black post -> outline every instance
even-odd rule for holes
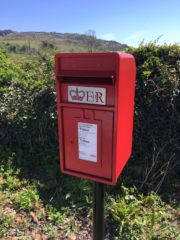
[[[96,182],[94,182],[93,203],[93,240],[104,240],[104,184]]]

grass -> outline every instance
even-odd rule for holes
[[[25,179],[20,178],[20,171],[16,169],[9,163],[7,168],[1,164],[0,173],[0,239],[32,239],[70,239],[70,237],[80,237],[83,231],[87,232],[86,239],[91,239],[89,233],[91,234],[92,230],[92,224],[90,219],[92,218],[92,207],[91,185],[83,180],[64,177],[64,182],[58,183],[58,188],[64,188],[62,194],[58,199],[52,196],[50,200],[42,198],[40,188],[38,181],[31,182]],[[113,240],[122,239],[145,239],[180,239],[179,222],[178,224],[179,214],[179,206],[174,207],[164,203],[160,197],[153,192],[147,195],[140,193],[135,187],[127,188],[122,185],[118,192],[110,194],[108,189],[106,192],[106,230],[108,238]],[[68,186],[65,180],[68,179]]]
[[[54,208],[52,205],[46,204],[46,205],[41,201],[37,183],[31,183],[24,179],[19,180],[19,171],[12,169],[4,169],[1,165],[0,176],[0,204],[1,202],[0,211],[0,238],[4,239],[8,237],[8,239],[15,236],[19,239],[31,239],[35,236],[41,236],[45,237],[42,239],[55,239],[58,237],[60,224],[62,224],[66,218],[66,212],[64,209],[63,213],[58,209]]]
[[[83,46],[78,44],[78,43],[72,41],[71,43],[66,42],[65,40],[53,39],[53,38],[49,40],[49,38],[47,38],[47,41],[53,43],[53,44],[56,48],[56,53],[57,51],[66,52],[87,52],[88,50],[87,46]],[[30,41],[27,39],[21,40],[23,39],[13,39],[15,40],[9,39],[4,39],[0,38],[0,44],[6,44],[15,45],[19,47],[25,46],[29,47],[29,43],[30,43],[30,47],[35,49],[38,50],[42,50],[42,41],[46,40],[46,37],[45,39],[41,39],[31,40]],[[47,52],[50,50],[48,49],[44,50]],[[21,56],[23,54],[18,54],[19,57],[19,55]]]
[[[29,42],[28,39],[21,39],[23,40],[19,39],[10,39],[12,40],[6,39],[5,40],[2,38],[0,38],[0,43],[8,43],[12,45],[24,46],[23,45],[29,46]],[[40,41],[32,40],[30,40],[30,47],[35,48],[41,47],[40,46]]]
[[[179,208],[175,209],[169,205],[164,203],[158,195],[152,192],[146,196],[140,193],[134,188],[129,188],[122,187],[123,191],[121,196],[117,196],[113,198],[109,195],[109,202],[107,206],[107,210],[109,214],[110,219],[113,219],[114,223],[117,225],[116,229],[118,237],[113,238],[116,239],[178,239],[180,236],[179,225],[178,221],[179,217],[178,209]]]

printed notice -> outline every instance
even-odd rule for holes
[[[84,160],[92,161],[93,162],[97,162],[97,124],[93,124],[78,122],[78,145],[79,159]]]

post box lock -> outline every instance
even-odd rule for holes
[[[56,86],[57,95],[58,117],[59,140],[60,146],[60,160],[62,172],[72,175],[85,178],[99,182],[110,184],[115,184],[131,153],[133,121],[134,98],[135,80],[135,61],[133,56],[129,54],[124,54],[116,53],[61,53],[56,55],[55,60]]]

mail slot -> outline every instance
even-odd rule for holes
[[[131,154],[132,142],[134,102],[135,82],[135,78],[136,70],[134,57],[129,54],[114,52],[108,53],[64,53],[56,54],[55,59],[56,89],[57,95],[58,121],[60,152],[60,159],[61,171],[64,173],[108,184],[115,184],[119,176]]]

